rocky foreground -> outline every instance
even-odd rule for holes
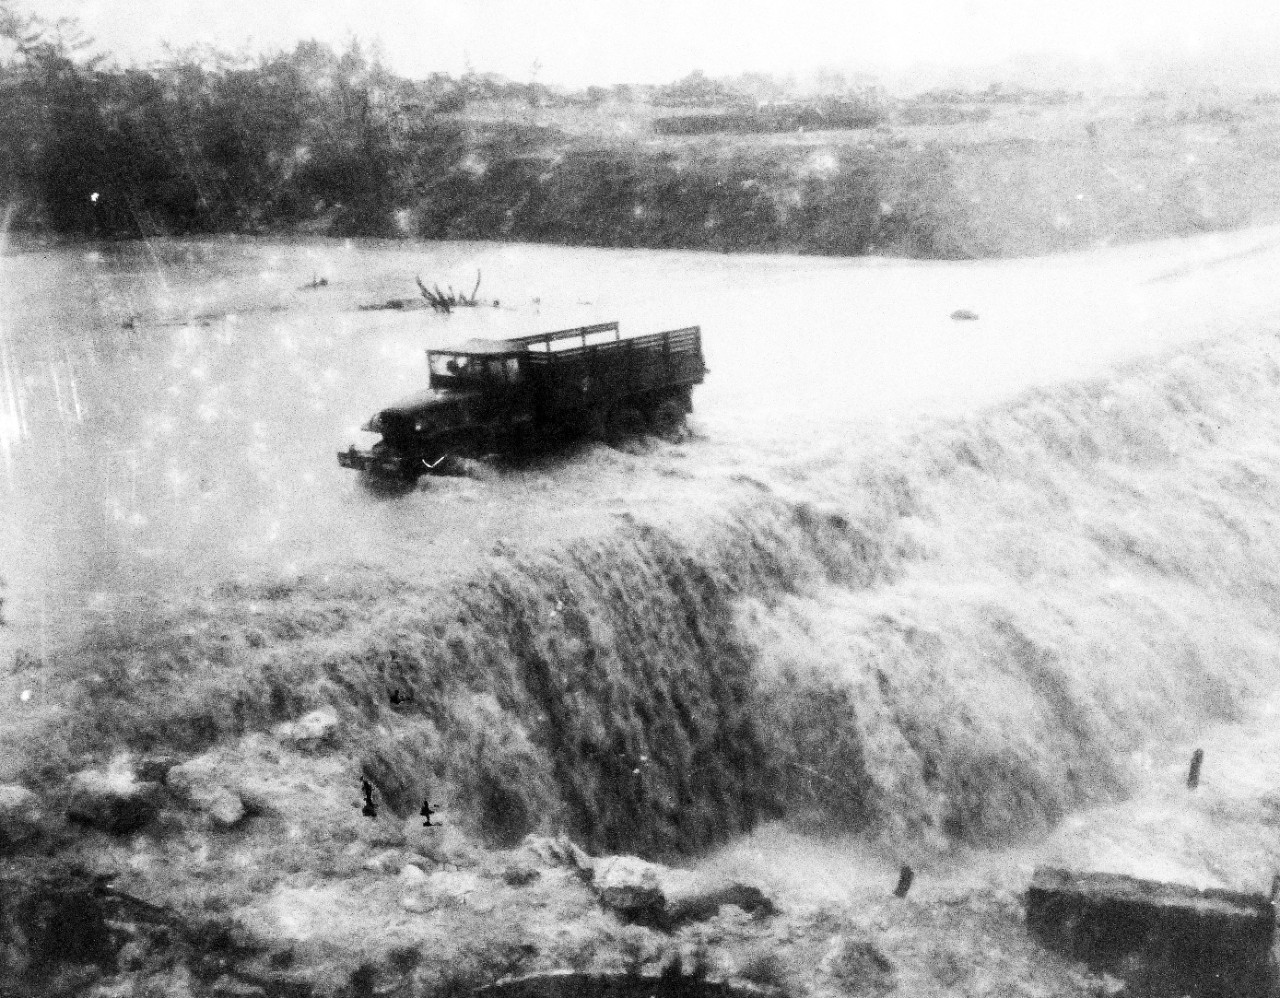
[[[646,981],[652,994],[793,994],[964,993],[990,980],[1026,981],[1028,994],[1089,993],[1094,980],[1043,954],[1024,932],[1021,896],[1009,890],[988,890],[927,905],[894,896],[886,883],[882,901],[869,906],[812,905],[772,896],[756,886],[623,856],[591,857],[565,836],[530,835],[512,849],[483,849],[454,826],[446,810],[404,817],[341,790],[346,763],[326,750],[337,718],[322,710],[193,758],[121,755],[75,774],[63,788],[42,795],[16,785],[0,788],[0,971],[2,995],[181,996],[451,995],[507,980],[499,994],[532,994],[529,975],[559,975],[541,987],[623,994],[621,981]]]

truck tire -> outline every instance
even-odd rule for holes
[[[586,438],[594,443],[608,443],[609,431],[609,419],[608,414],[602,407],[595,407],[587,411],[583,425]]]
[[[366,474],[384,481],[398,480],[416,481],[417,475],[412,471],[413,461],[407,461],[388,444],[384,441],[378,441],[371,449],[370,454],[377,461],[390,460],[398,461],[400,469],[399,474],[391,474],[382,470],[371,470]]]
[[[670,442],[679,442],[684,437],[686,410],[680,399],[670,397],[659,403],[654,410],[651,419],[651,426],[654,434]]]
[[[608,422],[606,441],[609,445],[616,448],[643,435],[646,429],[646,421],[639,410],[631,406],[623,406],[616,409],[610,414]]]

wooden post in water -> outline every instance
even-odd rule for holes
[[[901,868],[898,882],[893,895],[898,898],[905,898],[911,887],[914,875],[912,869],[909,865],[903,864]]]
[[[1188,788],[1193,790],[1198,787],[1200,774],[1204,753],[1202,749],[1197,748],[1194,752],[1192,756],[1187,782]]]

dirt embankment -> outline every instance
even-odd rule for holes
[[[36,795],[32,834],[10,848],[19,866],[53,856],[117,872],[119,884],[150,903],[238,926],[240,953],[291,945],[308,988],[332,993],[363,960],[391,974],[388,951],[426,937],[378,874],[401,865],[498,879],[527,834],[565,831],[592,854],[627,852],[674,861],[779,816],[805,828],[857,832],[904,857],[1012,840],[1082,806],[1125,794],[1135,753],[1182,738],[1206,722],[1233,720],[1272,677],[1279,553],[1273,529],[1280,460],[1280,346],[1267,334],[1136,365],[1107,379],[1037,391],[971,420],[930,426],[873,454],[833,452],[766,468],[734,484],[757,493],[717,515],[632,517],[604,535],[535,551],[495,551],[458,583],[425,588],[363,568],[279,583],[228,585],[191,598],[135,628],[107,630],[54,661],[21,663],[63,692],[64,708],[42,728],[6,737],[11,772]],[[517,969],[612,960],[618,943],[587,895],[536,917],[516,889],[488,900],[519,914],[477,937]],[[427,982],[442,955],[416,953],[401,969]],[[150,789],[122,810],[99,799],[140,781]],[[155,969],[155,942],[134,949],[126,975]],[[423,828],[419,809],[428,798],[444,830]],[[361,813],[361,780],[366,781],[376,817]],[[103,770],[86,784],[65,778],[88,767]],[[496,966],[476,958],[477,979]]]

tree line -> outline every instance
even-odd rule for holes
[[[458,133],[429,113],[411,113],[419,96],[413,84],[395,76],[354,42],[341,54],[314,42],[250,63],[214,53],[175,53],[167,61],[146,69],[112,67],[85,52],[87,45],[70,24],[17,16],[8,4],[0,5],[0,36],[10,49],[0,66],[0,191],[15,227],[104,236],[169,232],[255,231],[329,216],[335,229],[354,235],[385,233],[392,212],[412,194],[415,178],[432,173],[458,146]]]
[[[555,133],[512,124],[478,133],[456,114],[468,88],[437,73],[426,81],[401,78],[354,40],[341,53],[314,41],[250,61],[208,51],[174,52],[149,68],[121,68],[94,54],[73,23],[16,14],[12,0],[0,0],[0,202],[9,228],[97,238],[229,232],[309,231],[333,235],[516,239],[570,244],[855,253],[892,245],[933,256],[927,222],[920,211],[884,211],[878,166],[845,154],[818,175],[765,155],[682,155],[635,144],[582,149]]]

